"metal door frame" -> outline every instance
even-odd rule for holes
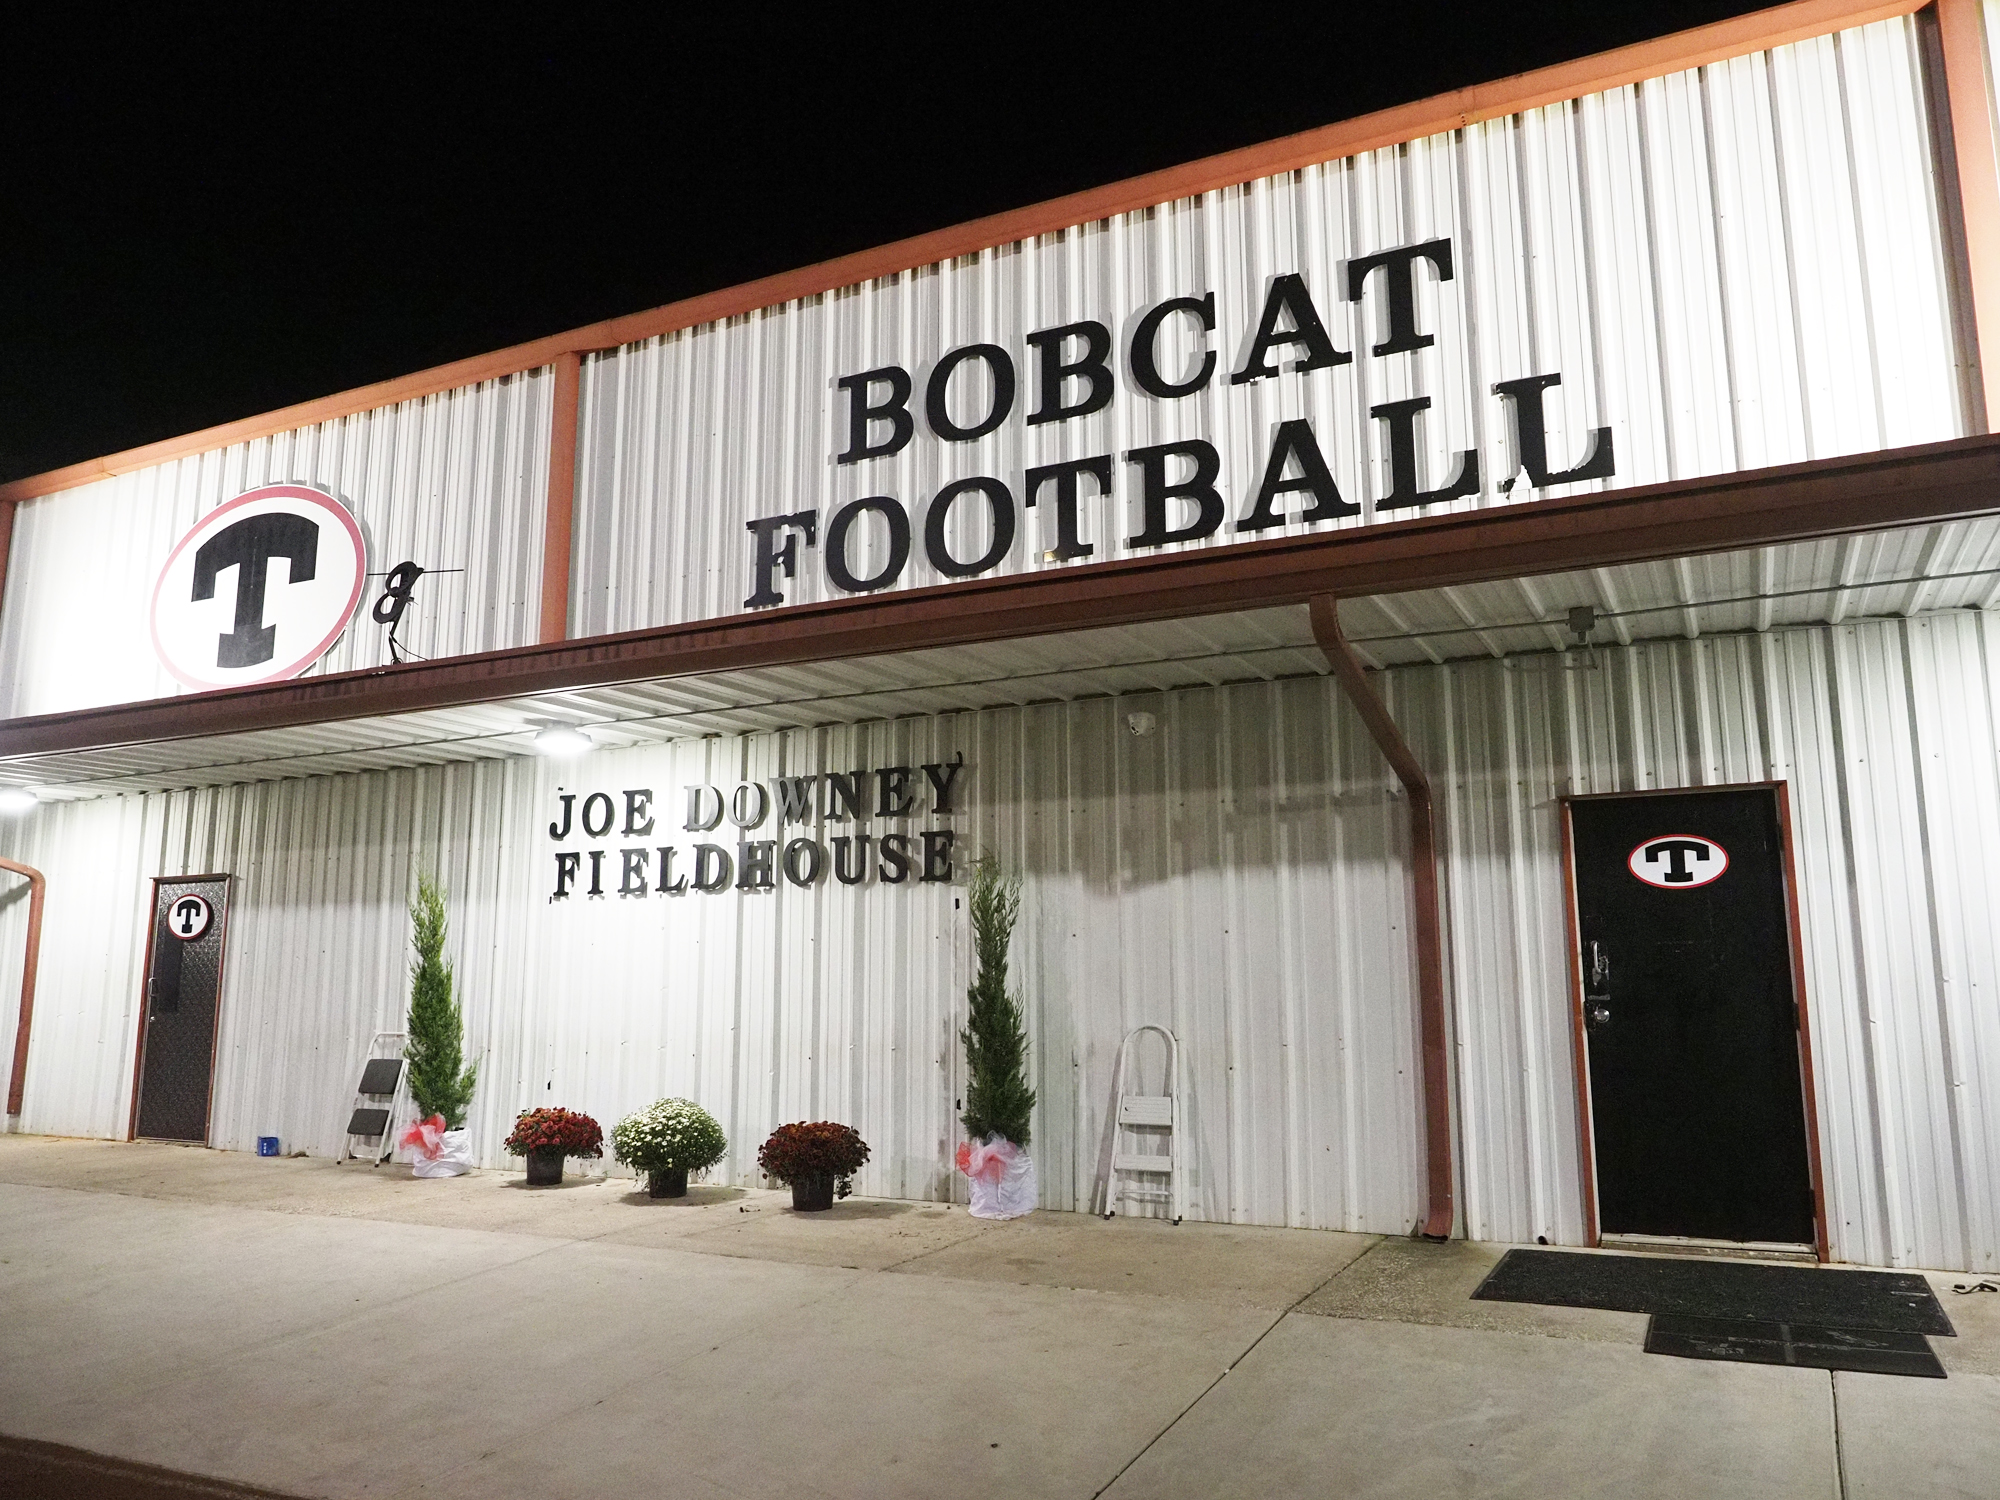
[[[1559,796],[1561,843],[1574,1074],[1578,1111],[1581,1190],[1587,1245],[1594,1248],[1601,1245],[1588,1053],[1584,1023],[1584,992],[1572,809],[1574,803],[1706,794],[1766,791],[1773,794],[1779,838],[1779,874],[1783,891],[1797,1029],[1810,1184],[1813,1197],[1814,1247],[1817,1261],[1828,1262],[1830,1255],[1813,1062],[1812,1011],[1807,998],[1789,786],[1785,780],[1762,781]]]
[[[233,903],[233,873],[213,873],[151,877],[145,912],[147,938],[141,974],[140,1000],[126,1141],[137,1141],[136,1126],[142,1080],[150,997],[147,992],[157,931],[158,887],[161,883],[224,882],[225,901],[222,913],[222,930],[218,935],[215,1017],[212,1032],[207,1114],[201,1145],[208,1147],[212,1129],[215,1066],[218,1050],[227,949],[226,934]]]

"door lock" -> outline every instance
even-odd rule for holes
[[[1584,1016],[1586,1028],[1592,1030],[1602,1029],[1610,1024],[1612,1017],[1609,1002],[1611,997],[1607,994],[1585,996]]]

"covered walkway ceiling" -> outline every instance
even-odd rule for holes
[[[130,744],[16,755],[0,761],[0,784],[31,786],[51,800],[532,754],[532,735],[548,723],[581,725],[605,748],[683,737],[801,727],[1324,673],[1304,605],[1288,604],[1008,639],[511,695],[483,702],[230,733],[196,733]],[[1977,517],[1730,551],[1349,598],[1341,606],[1350,641],[1372,666],[1391,667],[1558,650],[1574,645],[1569,611],[1587,605],[1595,615],[1594,644],[1800,627],[2000,604],[2000,516]]]

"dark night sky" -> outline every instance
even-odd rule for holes
[[[979,7],[980,24],[943,24],[940,9],[826,8],[828,19],[692,20],[668,7],[414,5],[22,7],[0,23],[0,479],[25,475],[1368,111],[1760,8],[1724,0],[1674,0],[1649,6],[1562,0],[1527,6],[1392,4],[1210,10],[1205,24],[1155,6],[1124,27],[1061,9]]]

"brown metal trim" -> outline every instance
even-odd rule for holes
[[[17,502],[9,500],[0,500],[0,611],[4,611],[4,606],[11,554],[11,545]]]
[[[461,361],[0,485],[0,501],[47,495],[165,461],[548,365],[559,356],[608,349],[1093,222],[1547,105],[1912,12],[1925,0],[1796,0],[1773,8],[1374,113],[989,217]]]
[[[13,1118],[22,1113],[46,891],[46,876],[35,867],[0,857],[0,868],[26,877],[30,882],[30,900],[16,1034],[7,1097],[6,1114]]]
[[[2000,395],[1987,371],[1986,348],[2000,349],[2000,168],[1996,168],[1994,136],[1980,0],[1935,0],[1934,6],[1948,111],[1947,126],[1957,190],[1957,213],[1965,242],[1965,266],[1970,282],[1974,330],[1972,375],[1989,429],[1995,401]]]
[[[1781,847],[1781,868],[1785,890],[1791,958],[1812,1189],[1814,1194],[1815,1250],[1821,1264],[1830,1261],[1830,1234],[1827,1216],[1827,1197],[1823,1178],[1811,1025],[1812,1014],[1807,997],[1800,902],[1794,850],[1795,844],[1788,782],[1771,782],[1776,800]]]
[[[783,608],[661,628],[0,722],[0,758],[311,724],[485,702],[533,693],[985,641],[1339,597],[1537,575],[2000,512],[2000,437],[1984,435],[1900,450],[1334,531]]]
[[[1800,1064],[1811,1186],[1814,1198],[1815,1252],[1820,1263],[1831,1260],[1820,1149],[1818,1116],[1804,975],[1804,958],[1788,783],[1781,779],[1747,782],[1583,794],[1565,794],[1557,798],[1562,809],[1562,847],[1566,895],[1565,912],[1574,1003],[1572,1021],[1583,1137],[1582,1180],[1588,1242],[1593,1247],[1601,1244],[1594,1172],[1594,1146],[1588,1085],[1587,1046],[1583,1027],[1580,925],[1570,809],[1574,803],[1728,792],[1767,791],[1773,795],[1780,836],[1780,871],[1786,902],[1790,965],[1800,1041]]]
[[[158,924],[158,886],[166,877],[151,877],[145,920],[146,942],[140,977],[141,983],[133,1076],[128,1115],[127,1142],[137,1140],[136,1125],[150,1012],[151,969]]]
[[[1719,791],[1773,790],[1785,784],[1775,780],[1763,780],[1710,785],[1667,787],[1600,793],[1564,793],[1559,800],[1569,803],[1632,799],[1638,797],[1663,797],[1701,795]]]
[[[1601,1245],[1594,1157],[1594,1118],[1590,1093],[1588,1053],[1584,1021],[1584,982],[1580,953],[1580,917],[1577,898],[1573,824],[1569,805],[1578,798],[1565,796],[1558,799],[1562,874],[1564,883],[1564,914],[1568,948],[1567,965],[1570,978],[1572,1046],[1579,1132],[1579,1158],[1586,1247],[1596,1248]]]
[[[539,642],[547,645],[567,639],[573,550],[572,543],[580,397],[580,356],[567,352],[555,360],[551,435],[544,529]]]
[[[1314,639],[1405,790],[1410,809],[1413,934],[1416,958],[1426,1153],[1427,1211],[1422,1233],[1430,1240],[1450,1239],[1454,1220],[1454,1168],[1452,1148],[1451,1105],[1434,810],[1428,778],[1384,703],[1367,680],[1365,668],[1341,632],[1337,599],[1320,595],[1309,602]]]

